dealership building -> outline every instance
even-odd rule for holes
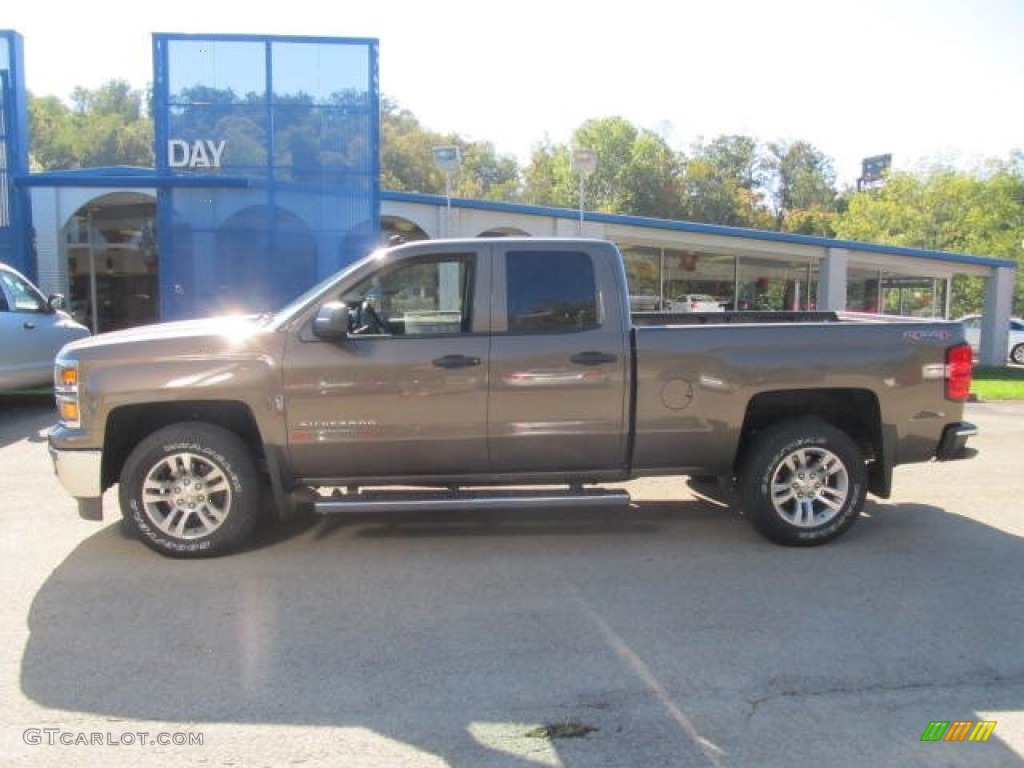
[[[593,237],[614,241],[621,248],[637,309],[664,307],[683,294],[706,294],[733,309],[828,309],[926,317],[949,317],[951,278],[961,273],[986,279],[982,359],[993,364],[1004,361],[1017,264],[1013,261],[746,229],[380,190],[378,41],[362,38],[154,34],[153,43],[154,168],[100,168],[30,173],[23,40],[17,33],[0,30],[0,259],[34,278],[44,290],[68,295],[73,311],[97,331],[226,311],[262,311],[277,306],[383,243],[401,240],[498,235]]]

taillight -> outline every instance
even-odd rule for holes
[[[945,393],[947,399],[963,401],[967,399],[970,391],[972,376],[972,351],[969,345],[965,343],[946,349],[946,360]]]

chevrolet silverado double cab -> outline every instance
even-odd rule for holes
[[[868,492],[888,497],[894,465],[965,457],[973,425],[960,420],[970,384],[971,352],[957,323],[867,320],[834,313],[719,312],[631,316],[622,257],[613,244],[597,240],[496,238],[411,243],[376,252],[270,315],[175,322],[105,334],[65,346],[55,362],[55,384],[59,421],[48,436],[56,473],[87,519],[101,519],[103,491],[118,483],[122,516],[145,544],[166,555],[188,557],[220,554],[243,546],[260,516],[451,508],[552,508],[573,504],[597,506],[629,502],[625,491],[600,486],[652,474],[718,478],[758,531],[776,543],[817,545],[838,537],[856,521]]]

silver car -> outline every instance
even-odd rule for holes
[[[1010,361],[1017,364],[1024,365],[1024,318],[1010,318],[1007,348],[1007,356]],[[982,315],[968,315],[960,319],[964,326],[966,339],[971,346],[976,357],[980,349],[980,342],[982,319]]]
[[[90,330],[75,321],[64,310],[64,298],[58,294],[46,298],[29,280],[11,267],[0,263],[0,392],[52,384],[54,359],[58,351],[68,342],[88,336]]]

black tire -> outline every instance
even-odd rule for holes
[[[739,495],[744,512],[758,531],[771,541],[787,546],[811,546],[823,544],[838,537],[854,524],[864,504],[866,492],[866,469],[856,445],[845,433],[817,419],[803,419],[772,426],[756,437],[743,463],[738,482]]]
[[[251,454],[239,437],[226,429],[201,422],[186,422],[165,427],[142,440],[128,456],[120,476],[119,500],[125,521],[136,536],[150,548],[167,556],[186,558],[208,557],[224,554],[238,548],[248,539],[259,517],[261,505],[261,485]]]
[[[1010,353],[1010,359],[1014,364],[1024,365],[1024,343],[1018,344],[1013,347]]]

